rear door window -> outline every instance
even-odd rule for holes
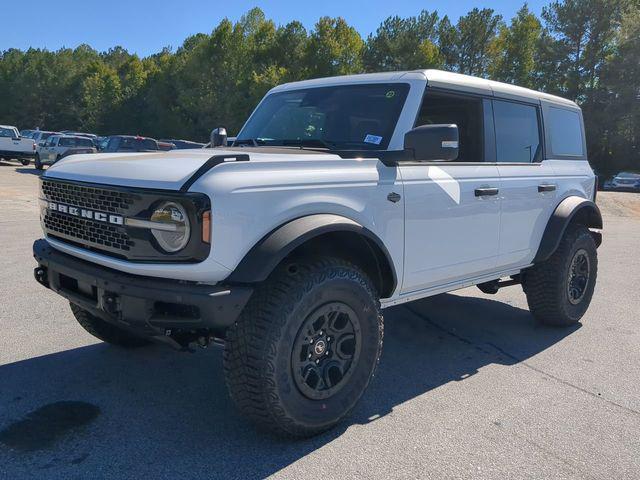
[[[553,155],[583,157],[584,155],[581,120],[579,113],[576,111],[553,107],[549,107],[547,113],[547,119],[551,143],[551,150]]]
[[[496,152],[497,162],[508,163],[528,163],[540,161],[542,157],[542,153],[539,116],[537,106],[497,100],[493,102],[496,143]]]

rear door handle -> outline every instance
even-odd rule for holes
[[[538,185],[538,192],[548,192],[555,191],[556,189],[556,185],[552,184],[542,184]]]
[[[476,197],[487,196],[494,196],[498,194],[499,193],[499,189],[494,187],[482,187],[480,188],[476,188],[475,191],[475,195]]]

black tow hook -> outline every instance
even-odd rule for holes
[[[120,309],[119,303],[117,295],[110,293],[106,293],[103,297],[103,307],[106,312],[110,314],[115,315],[119,313]]]
[[[49,284],[47,272],[47,268],[39,266],[34,269],[34,276],[37,282],[46,287],[47,288],[49,288]]]

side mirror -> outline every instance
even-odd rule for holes
[[[416,127],[405,134],[404,141],[404,148],[413,152],[414,159],[418,161],[453,161],[458,157],[459,149],[459,134],[457,125],[453,124],[435,124],[433,125],[424,125]]]
[[[227,146],[227,133],[225,127],[220,127],[212,130],[210,137],[210,147]]]

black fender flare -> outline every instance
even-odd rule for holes
[[[602,216],[598,207],[593,201],[577,196],[570,196],[561,201],[551,216],[544,231],[538,250],[534,259],[534,263],[540,262],[546,260],[556,251],[567,228],[574,220],[579,220],[581,224],[587,227],[597,229],[602,229],[603,225]],[[598,247],[601,242],[601,234],[594,232],[594,238]]]
[[[354,220],[336,214],[314,214],[292,220],[274,229],[260,240],[245,256],[227,279],[227,281],[235,283],[254,283],[264,281],[277,266],[293,251],[307,242],[326,233],[343,232],[358,234],[372,244],[384,257],[385,262],[392,279],[387,279],[390,288],[385,288],[382,294],[390,295],[395,289],[397,285],[397,277],[394,264],[390,254],[382,241],[377,235]]]

